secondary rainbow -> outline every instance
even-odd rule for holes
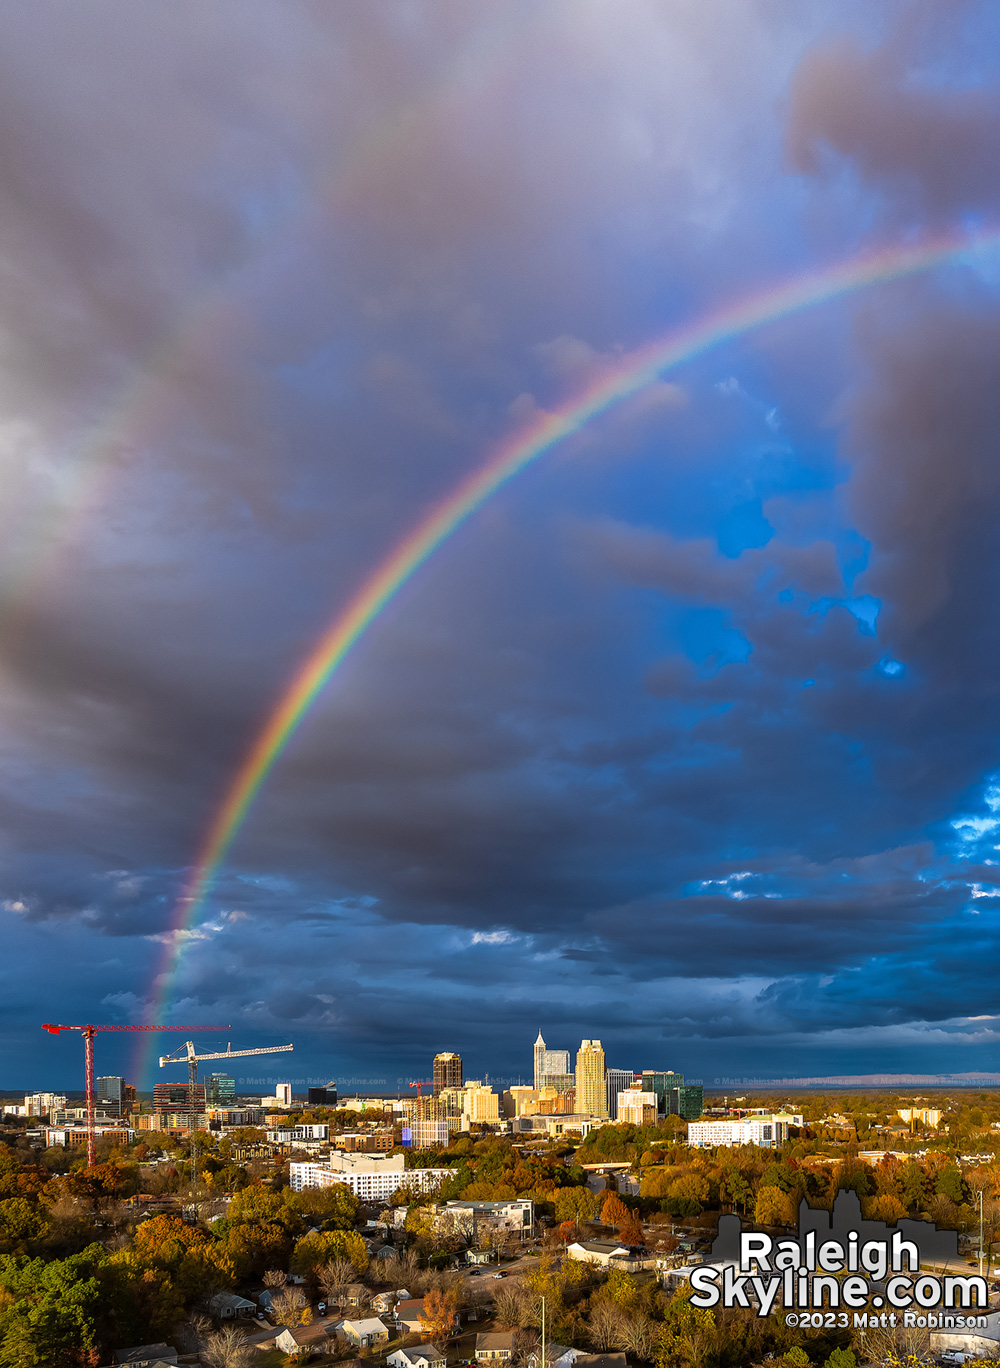
[[[309,709],[351,649],[404,584],[459,526],[518,473],[599,415],[640,390],[671,369],[753,329],[866,287],[924,271],[968,253],[1000,245],[1000,232],[972,237],[953,235],[917,244],[887,247],[793,279],[699,319],[626,355],[585,389],[553,412],[545,413],[499,446],[489,458],[421,519],[407,537],[382,562],[328,626],[301,665],[234,776],[210,824],[189,877],[175,907],[163,960],[153,988],[157,1017],[163,1012],[187,941],[212,888],[213,881],[262,786]]]

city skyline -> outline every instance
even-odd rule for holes
[[[0,161],[0,379],[0,833],[0,1045],[14,1085],[73,1087],[81,1076],[79,1040],[43,1035],[40,1023],[232,1023],[233,1041],[296,1042],[296,1078],[422,1080],[442,1039],[461,1052],[467,1075],[533,1078],[521,1041],[601,1039],[608,1061],[714,1079],[989,1074],[1000,1056],[995,913],[1000,896],[999,469],[997,465],[1000,17],[978,3],[670,5],[514,1],[493,11],[444,6],[222,6],[204,14],[196,44],[183,9],[45,2],[0,13],[7,153]],[[154,1039],[98,1039],[97,1072],[150,1088],[181,1073],[156,1070]]]

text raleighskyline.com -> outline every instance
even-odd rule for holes
[[[916,1244],[897,1231],[888,1239],[864,1239],[854,1230],[842,1238],[817,1238],[816,1231],[807,1231],[801,1239],[774,1239],[765,1232],[741,1231],[738,1261],[699,1265],[690,1272],[691,1304],[698,1309],[756,1307],[759,1318],[769,1316],[779,1303],[785,1309],[835,1310],[889,1307],[900,1310],[942,1307],[946,1309],[988,1307],[988,1286],[983,1276],[945,1273],[940,1275],[920,1271],[920,1252]]]

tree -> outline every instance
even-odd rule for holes
[[[627,1317],[620,1307],[609,1301],[601,1300],[592,1308],[589,1324],[589,1337],[597,1350],[610,1350],[620,1348]]]
[[[867,1201],[866,1219],[880,1221],[890,1224],[906,1216],[906,1209],[899,1197],[888,1193],[884,1193]]]
[[[570,1187],[562,1190],[557,1194],[555,1202],[555,1217],[558,1222],[571,1221],[577,1223],[591,1220],[597,1215],[598,1205],[596,1196],[586,1187]]]
[[[259,1351],[247,1342],[244,1332],[236,1327],[228,1326],[215,1333],[207,1335],[201,1342],[201,1361],[205,1368],[250,1368],[259,1359]]]
[[[288,1277],[287,1273],[279,1269],[270,1269],[263,1274],[263,1281],[267,1289],[279,1289],[283,1287],[287,1284]]]
[[[708,1202],[710,1194],[710,1184],[706,1175],[699,1172],[689,1172],[676,1179],[670,1186],[667,1193],[668,1197],[694,1201],[703,1204]]]
[[[857,1360],[852,1350],[844,1348],[835,1348],[825,1362],[824,1368],[856,1368]]]
[[[638,1294],[638,1286],[634,1278],[622,1268],[612,1268],[609,1273],[602,1292],[602,1296],[616,1305],[622,1310],[628,1311],[635,1305]]]
[[[902,1197],[909,1211],[922,1210],[926,1199],[927,1187],[927,1177],[921,1166],[914,1160],[910,1160],[903,1166],[900,1176],[902,1188]]]
[[[36,1205],[22,1197],[13,1197],[0,1201],[0,1252],[18,1252],[25,1251],[46,1232],[48,1226]]]
[[[279,1195],[267,1188],[255,1185],[244,1189],[235,1195],[229,1207],[228,1219],[231,1223],[243,1221],[252,1222],[266,1222],[279,1220],[288,1210],[284,1205]]]
[[[611,1193],[606,1196],[601,1209],[601,1219],[602,1223],[616,1228],[626,1223],[629,1219],[629,1211],[616,1193]]]
[[[419,1317],[422,1330],[430,1341],[436,1343],[451,1336],[456,1330],[458,1298],[453,1290],[432,1289],[426,1295]]]
[[[264,1270],[287,1264],[291,1249],[290,1239],[282,1226],[268,1223],[256,1223],[245,1221],[231,1227],[219,1243],[232,1263],[238,1279],[244,1279],[259,1275]]]
[[[495,1324],[502,1329],[512,1329],[529,1325],[532,1319],[532,1311],[528,1291],[520,1280],[502,1283],[495,1294],[494,1309]]]
[[[790,1194],[783,1192],[780,1188],[771,1186],[760,1189],[755,1208],[755,1218],[758,1223],[764,1225],[792,1225],[795,1220],[795,1203]]]
[[[957,1205],[961,1205],[966,1200],[965,1193],[965,1187],[960,1170],[957,1165],[952,1164],[944,1168],[939,1175],[935,1188],[936,1194],[945,1197]]]
[[[338,1303],[342,1301],[347,1287],[354,1281],[357,1275],[353,1265],[348,1258],[336,1258],[328,1261],[316,1270],[317,1281],[328,1299]]]
[[[621,1348],[639,1360],[646,1362],[651,1359],[658,1340],[659,1326],[651,1317],[639,1311],[625,1317],[620,1336]]]
[[[751,1185],[739,1170],[733,1169],[728,1172],[726,1179],[726,1184],[731,1202],[742,1209],[745,1214],[747,1200],[752,1194]]]
[[[332,1260],[347,1259],[358,1273],[363,1273],[368,1267],[368,1253],[362,1237],[355,1232],[331,1231],[324,1232],[314,1231],[303,1237],[296,1243],[291,1262],[291,1272],[304,1276],[315,1276],[317,1269]]]
[[[106,1257],[100,1247],[96,1245],[66,1260],[47,1261],[6,1256],[0,1259],[0,1300],[4,1304],[0,1329],[0,1368],[80,1368],[101,1362],[97,1350],[97,1319],[102,1309],[103,1294],[100,1277]]]
[[[357,1197],[346,1184],[338,1183],[327,1188],[306,1189],[299,1193],[292,1193],[286,1189],[285,1201],[293,1210],[308,1217],[312,1224],[322,1224],[326,1229],[353,1230],[357,1217],[359,1203]]]
[[[619,1228],[620,1237],[623,1243],[633,1246],[640,1246],[644,1244],[645,1238],[642,1227],[635,1213],[630,1212],[628,1221]]]
[[[288,1326],[304,1323],[312,1316],[305,1294],[296,1287],[288,1287],[271,1297],[271,1311],[278,1321]]]

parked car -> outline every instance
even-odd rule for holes
[[[477,1277],[481,1276],[481,1271],[478,1269],[473,1269],[468,1276],[471,1277]]]
[[[506,1278],[509,1274],[505,1271],[499,1271],[491,1276],[495,1279],[499,1279]]]
[[[325,1315],[327,1309],[326,1304],[323,1300],[317,1303],[317,1312],[321,1315]]]

